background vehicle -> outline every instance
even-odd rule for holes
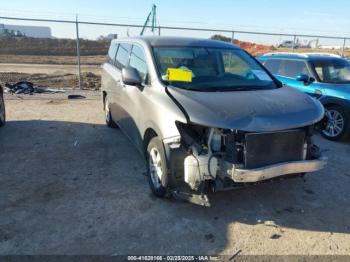
[[[0,127],[4,126],[6,121],[6,115],[4,99],[3,94],[3,89],[1,85],[0,86]]]
[[[321,134],[325,137],[331,140],[338,140],[347,137],[350,132],[350,65],[349,61],[344,59],[339,56],[330,54],[317,54],[313,53],[307,54],[285,53],[270,53],[258,58],[270,72],[274,74],[280,81],[318,99],[326,107],[326,120],[321,127]]]
[[[279,46],[276,47],[281,48],[297,48],[299,47],[298,43],[294,43],[294,42],[290,40],[286,40],[284,41],[277,45]]]
[[[280,178],[286,174],[290,177],[321,169],[325,163],[325,159],[321,158],[318,148],[312,143],[313,125],[323,118],[324,110],[319,102],[291,88],[286,88],[251,56],[243,50],[229,43],[204,39],[163,37],[139,37],[112,41],[108,56],[108,62],[103,65],[102,92],[107,125],[113,127],[118,126],[145,156],[147,164],[150,187],[156,196],[163,197],[171,194],[178,198],[204,205],[209,204],[206,194],[209,189],[213,192],[270,179]]]

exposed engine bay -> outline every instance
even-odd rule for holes
[[[186,150],[187,154],[184,161],[184,182],[194,191],[202,190],[204,182],[213,191],[218,191],[228,189],[238,185],[249,183],[254,183],[265,180],[293,175],[300,175],[308,172],[312,172],[320,169],[326,164],[326,160],[322,158],[318,147],[314,145],[311,138],[313,134],[313,126],[281,131],[256,133],[206,127],[190,124],[185,124],[178,122],[176,124],[181,136],[181,146]]]

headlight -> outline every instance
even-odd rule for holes
[[[209,131],[208,133],[209,128],[193,124],[186,124],[179,122],[175,123],[181,136],[181,144],[187,149],[185,150],[190,150],[195,149],[195,152],[196,150],[198,154],[206,153],[208,149],[208,137]]]

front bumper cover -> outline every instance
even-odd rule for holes
[[[238,183],[252,183],[270,179],[275,178],[280,176],[296,174],[301,173],[305,173],[314,172],[319,170],[323,168],[327,163],[327,157],[322,157],[315,160],[308,160],[288,162],[280,163],[259,168],[253,169],[244,169],[233,167],[230,172],[233,180]]]

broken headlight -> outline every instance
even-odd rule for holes
[[[209,128],[193,124],[185,124],[180,122],[176,122],[176,125],[178,129],[181,136],[181,144],[190,154],[192,150],[196,150],[198,154],[208,153],[208,144]]]

